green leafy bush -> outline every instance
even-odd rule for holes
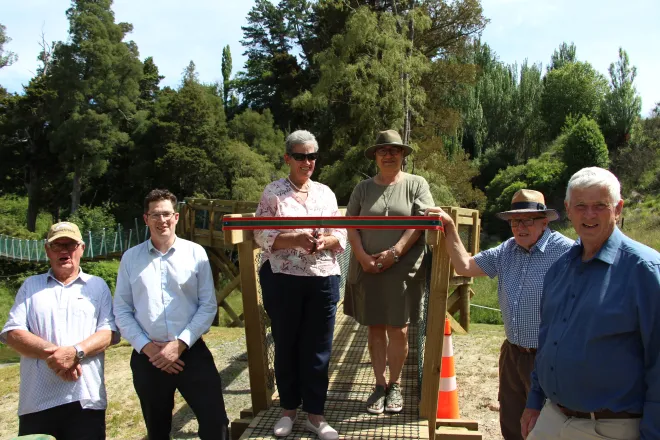
[[[117,225],[115,218],[111,212],[112,206],[108,203],[106,203],[101,206],[92,207],[83,205],[73,214],[69,216],[68,221],[75,223],[83,234],[88,231],[99,232],[105,228],[107,231],[111,231],[115,229]]]
[[[609,156],[608,149],[603,136],[598,125],[595,120],[582,116],[575,123],[571,123],[567,129],[562,151],[563,160],[566,165],[566,173],[569,177],[579,170],[585,167],[598,166],[596,167],[607,168],[609,164]]]

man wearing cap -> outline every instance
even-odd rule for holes
[[[660,253],[624,235],[616,225],[623,208],[619,180],[609,171],[595,166],[577,171],[569,180],[565,201],[568,216],[579,238],[575,245],[549,268],[544,282],[539,337],[539,349],[526,408],[521,421],[522,433],[528,440],[660,439],[660,334],[658,321],[660,316]]]
[[[510,210],[495,215],[510,224],[513,237],[494,248],[481,252],[475,256],[470,256],[463,246],[452,218],[439,208],[430,208],[427,212],[438,212],[444,225],[447,251],[457,274],[462,276],[475,277],[487,275],[491,278],[498,277],[498,298],[505,329],[506,339],[501,348],[499,363],[499,378],[500,424],[504,440],[521,440],[520,419],[524,410],[530,386],[530,375],[533,368],[537,348],[540,317],[540,307],[544,277],[549,267],[572,246],[573,241],[548,228],[548,223],[559,218],[557,211],[546,207],[543,194],[535,190],[522,189],[514,194]]]
[[[104,382],[104,349],[119,340],[113,317],[111,293],[105,281],[98,277],[85,274],[79,267],[85,247],[78,227],[74,223],[62,222],[54,225],[49,230],[45,249],[51,268],[47,273],[30,277],[23,283],[18,292],[8,320],[0,334],[0,339],[21,354],[19,404],[19,435],[48,434],[60,440],[105,439],[105,411],[107,404]]]

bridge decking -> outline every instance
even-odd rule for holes
[[[330,368],[330,382],[325,411],[326,418],[333,427],[338,430],[341,439],[402,439],[428,439],[427,422],[419,419],[418,401],[417,333],[414,325],[410,327],[409,338],[410,350],[402,375],[402,390],[404,397],[404,410],[398,414],[373,415],[366,412],[365,403],[375,384],[367,346],[367,327],[360,326],[350,317],[343,315],[341,302],[337,314]],[[273,406],[257,415],[239,439],[275,439],[272,430],[280,415],[279,401],[275,395]],[[306,414],[301,413],[296,421],[293,432],[285,439],[317,439],[316,435],[304,429]]]

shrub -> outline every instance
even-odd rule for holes
[[[595,120],[582,116],[573,124],[567,130],[562,152],[563,160],[566,165],[566,174],[569,176],[581,169],[585,167],[595,166],[603,168],[607,168],[609,164],[609,156],[608,149],[603,136],[598,125]]]

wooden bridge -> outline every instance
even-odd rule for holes
[[[426,242],[432,249],[431,275],[423,314],[418,323],[409,329],[410,351],[402,376],[402,388],[404,396],[404,410],[399,414],[372,415],[365,412],[365,402],[375,385],[367,345],[366,328],[359,325],[351,318],[343,315],[339,303],[330,368],[330,383],[325,417],[340,434],[340,438],[353,439],[481,439],[476,422],[468,420],[436,420],[437,396],[439,388],[445,316],[449,316],[454,330],[464,332],[469,328],[469,302],[473,293],[470,287],[473,279],[456,276],[444,247],[444,236],[436,231],[427,231]],[[219,294],[219,300],[239,286],[242,293],[251,393],[252,407],[241,411],[240,418],[232,422],[231,431],[233,439],[273,439],[272,428],[281,413],[274,378],[272,337],[269,332],[267,317],[263,307],[258,280],[259,249],[254,242],[252,231],[221,231],[222,216],[254,216],[255,204],[214,200],[188,199],[181,212],[177,234],[201,244],[207,249],[216,281],[222,276],[229,282]],[[480,220],[477,211],[451,207],[442,207],[453,217],[468,251],[474,254],[478,251]],[[304,431],[304,413],[288,438],[303,439],[317,437]],[[346,273],[349,251],[342,254],[342,272]],[[238,270],[229,255],[236,247],[238,251]],[[459,323],[450,317],[460,311]],[[206,227],[200,227],[200,218],[204,218]]]

